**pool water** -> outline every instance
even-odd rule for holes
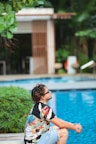
[[[0,81],[0,86],[13,85],[26,84],[30,84],[45,83],[64,83],[68,82],[66,83],[70,82],[68,83],[72,82],[87,81],[96,81],[96,78],[92,77],[82,76],[65,76],[63,77],[48,77],[36,78],[26,79],[22,79],[12,80]]]
[[[51,106],[58,117],[63,119],[64,120],[69,121],[75,123],[81,123],[81,124],[83,127],[82,133],[78,134],[75,132],[71,130],[69,130],[69,136],[68,143],[66,144],[91,144],[96,143],[96,90],[71,90],[69,91],[53,91],[53,98],[49,101],[49,105]]]

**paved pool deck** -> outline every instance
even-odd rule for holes
[[[37,75],[23,74],[21,75],[0,75],[0,81],[6,81],[13,80],[28,79],[37,78],[41,78],[50,77],[48,78],[52,77],[50,78],[57,77],[62,77],[66,76],[71,77],[69,76],[73,77],[71,76],[76,77],[81,76],[85,77],[84,76],[90,77],[94,80],[89,81],[91,80],[87,81],[89,80],[85,81],[76,81],[78,82],[71,81],[63,83],[62,82],[56,83],[57,82],[53,83],[55,82],[47,82],[43,84],[46,84],[49,89],[52,90],[69,90],[73,89],[71,90],[80,89],[96,89],[96,74],[80,74],[70,75],[66,74],[58,75],[43,75],[45,74],[41,75]],[[14,86],[17,86],[22,87],[28,90],[30,90],[37,84],[33,83],[35,84],[19,84]]]
[[[0,134],[0,144],[24,144],[24,133],[9,133],[7,134]]]

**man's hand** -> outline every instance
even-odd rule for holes
[[[75,124],[75,130],[78,134],[79,133],[82,131],[82,126],[79,124]]]

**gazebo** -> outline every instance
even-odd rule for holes
[[[54,64],[55,66],[55,33],[54,20],[57,19],[70,19],[73,15],[74,17],[75,13],[62,13],[60,14],[54,13],[54,9],[52,8],[27,8],[19,11],[16,15],[17,22],[18,28],[16,32],[17,34],[30,33],[31,35],[31,39],[32,39],[31,43],[32,47],[32,57],[29,57],[29,73],[32,74],[53,74],[55,71]]]

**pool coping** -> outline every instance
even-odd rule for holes
[[[4,133],[0,134],[0,144],[6,144],[4,143],[11,144],[24,144],[24,133],[9,133],[3,134]]]
[[[70,83],[72,82],[68,83],[70,82],[66,83],[51,83],[53,82],[46,83],[42,83],[44,84],[51,90],[71,90],[80,89],[78,90],[83,89],[96,89],[96,81],[86,81],[88,82],[84,81],[82,82],[75,82],[77,83],[74,82]],[[5,85],[8,86],[15,86],[27,89],[27,90],[31,90],[36,84],[16,84],[18,85],[12,84],[14,85]]]
[[[88,80],[86,81],[80,81],[74,82],[72,81],[64,83],[61,82],[57,83],[51,82],[43,83],[51,90],[68,90],[83,89],[96,89],[96,80],[88,81]],[[96,79],[96,75],[90,74],[80,74],[72,75],[64,74],[62,75],[12,75],[0,76],[0,81],[6,81],[13,80],[17,80],[24,79],[22,80],[26,79],[39,78],[46,78],[44,77],[49,78],[47,77],[51,78],[58,77],[62,77],[66,76],[70,77],[75,76],[73,77],[84,76],[91,77]],[[15,85],[15,84],[13,85],[13,84],[9,86],[17,86],[24,88],[28,90],[31,90],[36,84],[36,83],[34,84],[19,84]]]
[[[79,89],[96,89],[96,82],[92,82],[86,81],[88,82],[83,82],[69,83],[43,83],[51,90],[64,90]],[[27,84],[21,84],[23,85],[19,85],[19,86],[24,88],[28,90],[31,90],[35,85],[36,84],[31,84],[25,85]]]

